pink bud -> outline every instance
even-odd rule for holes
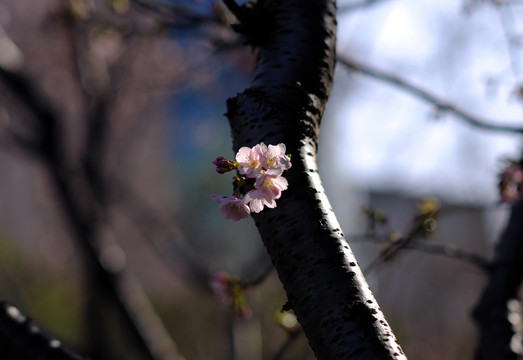
[[[214,161],[213,159],[213,164],[216,165],[216,172],[222,174],[233,170],[236,169],[236,165],[234,162],[223,157],[217,157]]]

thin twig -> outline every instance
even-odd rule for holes
[[[131,0],[131,3],[142,9],[159,16],[158,23],[163,24],[161,25],[177,28],[186,28],[209,23],[223,25],[223,24],[218,17],[209,16],[200,14],[186,7],[172,4],[168,5],[157,2],[153,2],[144,0]]]
[[[418,242],[416,243],[407,245],[404,249],[416,250],[431,254],[442,255],[457,260],[461,260],[479,268],[483,271],[486,272],[490,271],[492,265],[490,261],[486,258],[482,256],[465,250],[457,247],[454,245],[440,244],[428,242]]]
[[[478,128],[491,131],[508,133],[523,134],[523,127],[519,127],[508,125],[494,124],[493,122],[485,120],[470,114],[460,109],[446,101],[441,99],[427,91],[418,87],[395,75],[371,67],[347,58],[342,57],[338,57],[338,62],[344,65],[350,69],[395,86],[425,101],[434,105],[438,110],[450,113],[456,116],[472,126]]]
[[[338,15],[342,15],[356,10],[360,10],[386,1],[387,0],[360,0],[362,1],[355,2],[350,4],[340,5],[338,9]]]
[[[488,272],[492,267],[492,263],[487,258],[460,248],[454,245],[437,243],[426,241],[421,242],[405,243],[401,246],[402,249],[415,250],[431,254],[435,254],[445,256],[449,258],[466,262],[481,269],[483,271]],[[349,236],[349,242],[361,242],[368,241],[383,244],[390,243],[389,239],[385,237],[381,237],[363,235],[359,236]],[[376,265],[371,264],[366,270],[367,271]],[[401,242],[401,240],[397,240],[397,242]]]

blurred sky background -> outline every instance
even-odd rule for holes
[[[338,54],[397,75],[465,111],[491,123],[522,125],[522,101],[518,92],[523,80],[521,56],[521,18],[523,7],[517,4],[495,6],[491,3],[479,1],[471,2],[444,0],[440,1],[383,1],[362,11],[343,12],[344,1],[339,2]],[[496,177],[501,159],[506,156],[519,157],[520,136],[494,133],[473,128],[454,116],[443,113],[437,114],[436,108],[388,84],[357,74],[351,75],[338,64],[329,120],[335,123],[331,136],[336,144],[333,156],[341,175],[363,187],[411,192],[419,195],[428,193],[456,201],[480,204],[493,204],[496,200]]]

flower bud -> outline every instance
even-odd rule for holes
[[[236,169],[237,165],[238,164],[234,162],[223,157],[217,157],[214,161],[213,159],[213,164],[216,165],[216,172],[222,174]]]

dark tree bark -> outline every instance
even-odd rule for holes
[[[0,344],[1,358],[5,360],[47,360],[82,360],[84,358],[74,353],[66,348],[58,341],[42,330],[29,318],[23,314],[14,306],[4,301],[0,301]]]
[[[479,339],[476,354],[476,360],[517,360],[521,354],[517,354],[511,347],[511,342],[515,333],[513,326],[508,317],[508,304],[510,300],[517,299],[523,276],[523,201],[519,201],[513,207],[506,227],[501,237],[493,262],[493,266],[485,289],[474,311],[474,316],[479,326]]]
[[[286,174],[289,186],[277,203],[277,208],[265,210],[253,217],[287,294],[290,307],[294,310],[318,359],[406,359],[368,286],[331,208],[321,183],[316,164],[317,141],[320,124],[331,86],[335,59],[336,8],[334,0],[260,0],[251,8],[239,7],[231,1],[225,1],[241,23],[235,27],[258,51],[258,63],[254,78],[249,88],[228,101],[228,115],[233,137],[234,151],[243,146],[252,146],[262,141],[268,144],[284,143],[292,157],[292,167]]]

